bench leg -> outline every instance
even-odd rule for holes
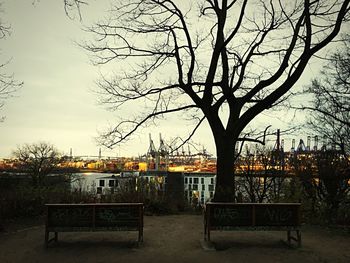
[[[46,230],[45,231],[45,248],[48,248],[48,244],[52,241],[57,242],[58,240],[58,232],[54,232],[54,236],[51,240],[50,237],[50,231]]]
[[[46,229],[45,232],[45,248],[48,248],[48,244],[49,240],[48,241],[49,237],[49,233]]]
[[[138,240],[139,244],[141,242],[143,242],[143,229],[140,229],[139,232]]]
[[[295,230],[296,236],[292,236],[292,232],[291,230],[287,230],[287,242],[288,246],[292,246],[292,241],[295,241],[297,243],[297,247],[301,248],[301,231],[299,230]]]
[[[204,223],[204,241],[206,241],[210,242],[210,229],[209,229],[207,220],[205,218]]]
[[[290,247],[291,244],[291,232],[289,229],[287,232],[287,242]]]
[[[299,230],[295,231],[297,232],[297,238],[298,246],[300,249],[301,245],[301,231]]]

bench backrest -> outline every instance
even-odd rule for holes
[[[261,226],[298,226],[301,224],[300,211],[301,203],[275,203],[271,204],[251,203],[220,203],[210,202],[206,204],[205,213],[206,221],[210,229],[215,229],[228,227]]]
[[[46,224],[48,228],[81,229],[116,229],[137,230],[143,226],[143,203],[100,203],[96,204],[46,204],[47,211]]]

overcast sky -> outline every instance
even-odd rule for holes
[[[31,0],[3,0],[3,10],[2,19],[12,26],[12,34],[5,40],[1,40],[1,61],[13,58],[6,71],[9,73],[13,72],[17,80],[25,82],[23,88],[16,93],[16,97],[8,100],[0,112],[0,116],[6,116],[5,122],[0,123],[0,157],[10,157],[12,151],[19,145],[41,141],[46,141],[52,143],[63,153],[68,154],[70,149],[73,148],[73,155],[97,155],[99,147],[94,139],[102,128],[109,123],[113,123],[113,115],[98,104],[96,96],[92,91],[96,87],[94,82],[98,77],[99,69],[91,65],[86,52],[76,45],[74,41],[83,41],[88,35],[81,30],[82,23],[87,25],[94,19],[102,16],[105,8],[101,3],[107,1],[92,1],[90,6],[83,8],[83,23],[77,20],[71,20],[65,15],[63,7],[63,0],[42,0],[33,5]],[[144,153],[148,150],[148,133],[152,132],[156,145],[158,145],[159,132],[162,132],[164,138],[169,139],[178,135],[182,132],[189,132],[189,128],[173,120],[161,122],[161,128],[154,127],[143,131],[136,136],[128,143],[111,151],[102,149],[102,155],[111,155],[133,156]],[[202,128],[194,141],[201,144],[210,152],[215,154],[213,140],[207,126]],[[313,66],[307,67],[307,72],[300,83],[306,83],[312,77],[316,76],[319,68]]]

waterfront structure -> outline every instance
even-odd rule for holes
[[[216,169],[216,159],[211,157],[204,149],[201,153],[191,154],[189,146],[187,153],[182,146],[182,152],[175,150],[170,151],[160,135],[160,147],[156,148],[150,135],[150,146],[146,155],[137,157],[129,158],[124,157],[103,159],[100,150],[98,159],[94,159],[73,157],[72,152],[69,157],[63,157],[58,169],[75,168],[77,171],[73,171],[71,188],[75,191],[88,191],[93,193],[102,194],[114,193],[118,191],[125,190],[126,186],[135,188],[145,186],[165,193],[176,184],[176,192],[181,192],[184,199],[191,203],[203,204],[212,198],[215,191]],[[317,161],[331,155],[335,160],[345,158],[334,144],[330,144],[323,140],[323,145],[318,148],[318,136],[313,137],[314,147],[311,146],[312,139],[309,135],[306,141],[301,140],[297,146],[293,138],[290,151],[284,151],[284,140],[280,138],[280,133],[278,129],[275,144],[272,149],[246,146],[246,151],[241,152],[244,147],[240,147],[240,155],[235,164],[237,200],[259,200],[259,196],[280,196],[279,190],[284,182],[288,181],[295,176],[295,169],[312,168],[309,176],[317,178]],[[0,169],[19,172],[19,161],[15,159],[0,160]],[[274,195],[267,194],[269,189],[273,189]],[[177,188],[181,185],[181,191]],[[169,182],[169,175],[172,175]]]

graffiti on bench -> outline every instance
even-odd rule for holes
[[[143,203],[107,203],[103,204],[99,203],[97,204],[46,204],[45,242],[45,246],[48,247],[49,242],[53,241],[57,242],[58,238],[58,232],[85,231],[138,231],[138,242],[143,242]],[[55,235],[53,239],[49,239],[50,232],[54,232]]]
[[[95,226],[98,227],[118,227],[137,228],[139,224],[139,210],[135,209],[130,209],[130,207],[97,207],[96,210],[96,217]]]
[[[48,215],[48,222],[49,226],[62,227],[92,227],[93,217],[93,211],[92,207],[78,207],[74,206],[64,207],[57,206],[59,207],[50,207]]]
[[[244,226],[294,226],[299,225],[299,206],[282,204],[281,205],[275,204],[236,204],[234,205],[230,204],[224,205],[212,205],[210,208],[210,227],[226,227],[233,226],[231,227]]]
[[[287,244],[290,245],[292,241],[296,241],[298,246],[301,247],[301,233],[300,229],[301,225],[301,203],[272,203],[268,204],[258,203],[226,203],[210,202],[206,204],[204,216],[204,240],[210,242],[211,230],[270,230],[287,231]],[[292,236],[292,232],[296,232],[296,235]]]
[[[93,227],[100,228],[104,227],[109,228],[129,228],[136,229],[139,227],[140,215],[139,207],[133,206],[105,206],[101,205],[97,206],[72,205],[66,206],[50,206],[48,213],[48,226],[53,227],[91,228]]]

